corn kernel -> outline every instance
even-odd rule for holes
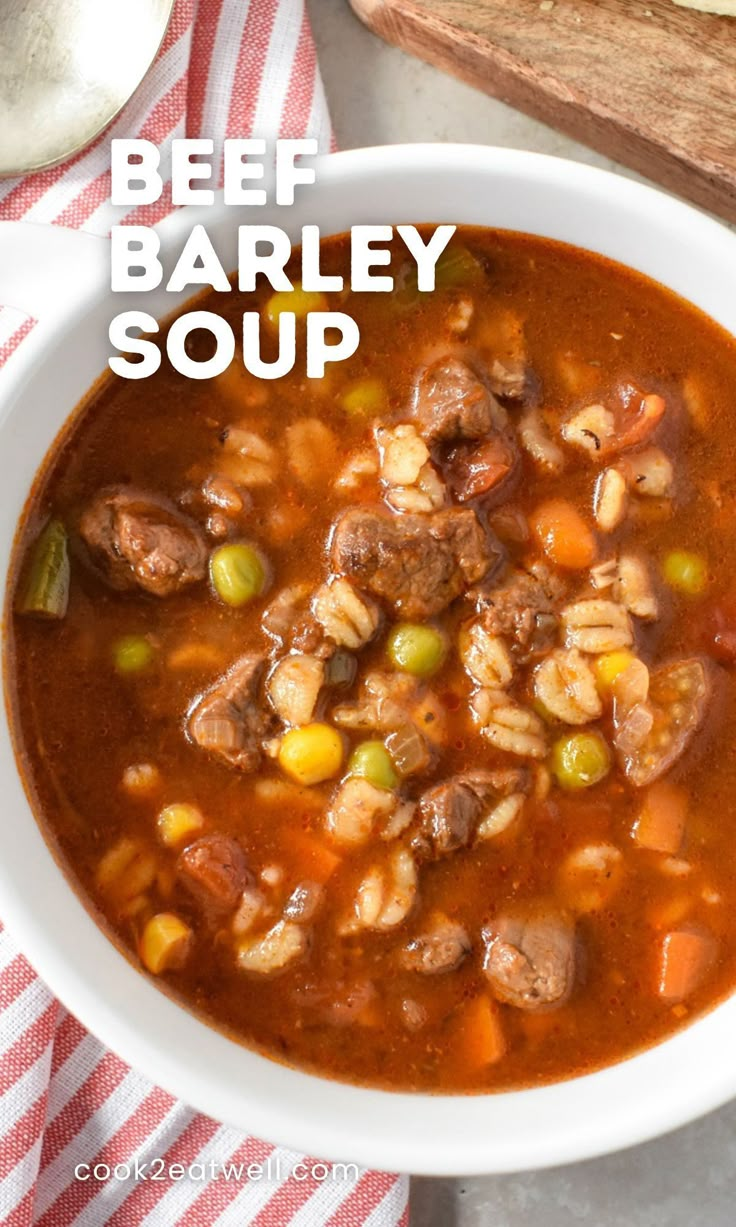
[[[192,929],[174,913],[159,913],[151,918],[145,925],[140,941],[139,951],[142,962],[149,971],[156,975],[169,970],[180,968],[184,963],[191,947]]]
[[[278,329],[281,312],[293,312],[298,320],[304,320],[308,313],[315,311],[325,311],[329,308],[325,295],[318,291],[305,291],[300,282],[294,282],[292,291],[277,291],[266,302],[264,310],[265,317],[270,325],[274,330]]]
[[[624,672],[635,659],[634,655],[630,651],[623,649],[617,651],[613,651],[600,656],[594,661],[594,669],[599,691],[602,697],[608,697],[612,692],[613,686],[618,676]]]
[[[700,555],[690,551],[682,550],[673,550],[666,555],[662,564],[662,573],[666,583],[674,589],[691,597],[696,597],[704,592],[708,584],[709,578],[708,565],[706,559]]]
[[[318,722],[290,730],[282,739],[279,751],[279,762],[283,770],[300,784],[313,785],[335,776],[340,769],[343,758],[343,742],[339,732],[329,725]]]
[[[185,803],[175,803],[165,807],[159,814],[157,820],[158,832],[163,843],[169,847],[177,845],[202,828],[204,821],[202,814],[196,807]]]

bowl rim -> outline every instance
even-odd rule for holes
[[[55,862],[26,801],[37,838],[27,834],[39,857],[38,872],[41,883],[64,882],[64,890],[28,902],[28,873],[11,858],[0,863],[0,906],[7,924],[47,985],[91,1032],[152,1081],[206,1114],[294,1149],[385,1170],[449,1176],[520,1171],[577,1161],[630,1146],[676,1128],[736,1095],[736,1058],[728,1041],[736,1016],[736,998],[728,999],[662,1043],[594,1073],[532,1089],[466,1096],[385,1091],[339,1083],[281,1065],[228,1039],[160,991],[109,942]],[[405,175],[415,171],[513,176],[539,191],[556,187],[611,203],[628,222],[645,217],[674,241],[687,241],[736,274],[736,235],[699,211],[653,188],[605,170],[546,155],[489,146],[432,144],[376,146],[320,157],[319,181],[327,192],[389,173]],[[174,241],[198,219],[212,223],[215,210],[180,209],[158,226],[163,245]],[[209,1063],[204,1073],[186,1054],[204,1049]],[[91,301],[67,329],[77,329],[99,304]],[[70,952],[64,917],[81,942],[81,950]],[[46,355],[50,361],[63,342],[62,329]],[[213,1083],[211,1063],[221,1071]],[[224,1074],[237,1065],[238,1078]],[[8,420],[0,415],[0,434]],[[707,1054],[720,1057],[704,1064]]]

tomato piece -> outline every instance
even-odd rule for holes
[[[705,717],[712,690],[712,681],[706,664],[699,656],[667,664],[651,674],[647,702],[636,705],[635,711],[621,711],[616,703],[614,707],[614,744],[625,775],[637,787],[646,786],[665,773],[682,755]],[[643,711],[649,717],[640,722],[641,736],[632,736],[632,716]]]
[[[595,462],[606,461],[610,457],[645,444],[658,426],[666,411],[666,403],[662,397],[653,393],[644,393],[632,383],[621,383],[601,403],[581,411],[573,416],[570,422],[571,427],[577,423],[577,429],[591,441],[584,447]],[[587,414],[587,429],[581,420]],[[580,439],[576,439],[577,445],[582,445]]]
[[[724,664],[736,664],[736,596],[731,596],[711,607],[710,611],[705,614],[702,625],[702,640],[703,648]]]
[[[476,446],[462,446],[455,449],[448,464],[448,482],[457,499],[462,502],[487,494],[509,478],[516,468],[518,456],[511,440],[499,434]]]
[[[647,441],[665,414],[666,404],[663,398],[656,394],[643,394],[632,385],[626,384],[620,387],[622,411],[618,424],[618,438],[612,450],[623,451],[639,445]]]

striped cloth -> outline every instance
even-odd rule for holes
[[[192,1111],[127,1066],[86,1031],[52,996],[0,927],[0,1222],[6,1227],[139,1227],[234,1227],[249,1224],[264,1227],[394,1227],[408,1222],[408,1179],[369,1171],[328,1173],[313,1160],[240,1133]],[[109,139],[118,135],[147,137],[162,147],[162,167],[172,139],[179,136],[316,136],[323,151],[332,144],[329,120],[303,0],[176,0],[172,19],[156,61],[139,90],[106,134],[71,162],[28,178],[0,183],[0,220],[21,219],[83,228],[104,235],[122,216],[109,205]],[[8,304],[0,308],[0,367],[35,324]],[[170,195],[153,205],[133,210],[125,220],[154,225],[170,209]],[[109,1179],[75,1178],[76,1166],[84,1178],[96,1164],[121,1167]],[[263,1165],[263,1179],[248,1179],[244,1169],[254,1163]]]
[[[324,152],[332,146],[331,128],[304,0],[175,0],[172,17],[158,55],[144,82],[110,128],[82,154],[62,165],[22,179],[0,181],[0,219],[59,224],[106,236],[112,224],[123,221],[152,226],[171,210],[170,183],[155,204],[135,208],[126,214],[110,205],[109,140],[123,135],[150,139],[160,147],[163,177],[173,138],[205,136],[218,142],[225,138],[253,135],[270,140],[282,137],[315,136]],[[0,365],[7,359],[33,325],[7,303],[0,307]]]

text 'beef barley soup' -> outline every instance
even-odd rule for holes
[[[732,990],[736,979],[736,844],[733,833],[736,619],[735,342],[665,289],[602,259],[546,240],[466,228],[439,261],[437,292],[420,296],[406,264],[393,295],[233,294],[212,307],[234,322],[256,302],[274,336],[280,310],[343,309],[360,323],[360,351],[315,384],[296,371],[278,382],[256,382],[237,361],[223,377],[197,383],[163,367],[145,384],[105,378],[56,444],[32,494],[19,535],[6,649],[7,684],[21,765],[37,811],[65,866],[123,947],[180,999],[234,1035],[279,1059],[351,1081],[402,1088],[491,1090],[540,1083],[605,1065],[663,1037]],[[347,240],[325,242],[325,271],[347,273]],[[211,339],[197,333],[194,348],[204,358]]]

